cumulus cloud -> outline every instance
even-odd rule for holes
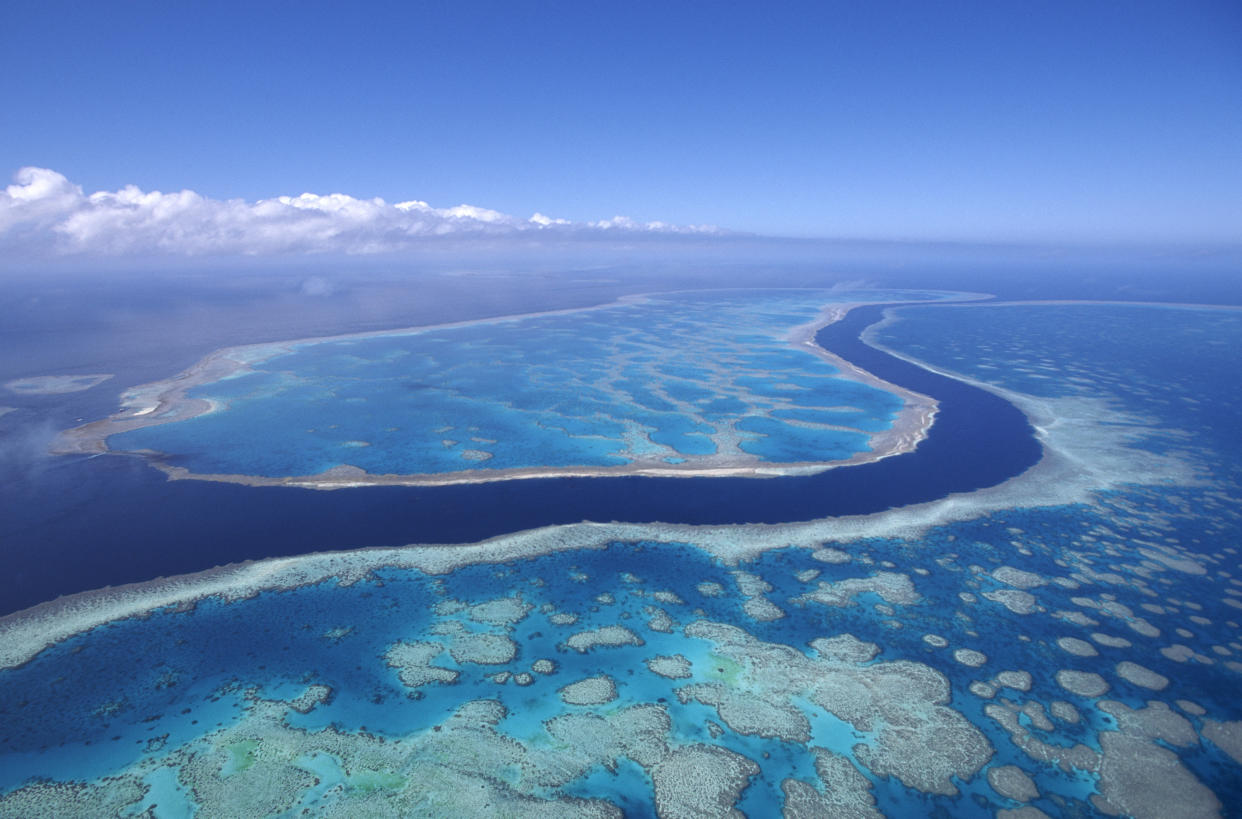
[[[122,256],[160,254],[183,255],[267,255],[313,253],[369,254],[412,249],[444,237],[465,239],[545,236],[552,238],[653,234],[713,234],[721,232],[713,226],[679,226],[656,222],[639,222],[620,216],[597,222],[573,222],[536,213],[527,219],[472,205],[437,208],[417,199],[391,204],[382,199],[359,199],[341,193],[285,196],[255,201],[210,199],[188,189],[176,193],[146,192],[132,185],[115,192],[101,191],[88,194],[61,174],[49,169],[25,166],[14,175],[14,183],[0,193],[0,250],[40,256],[91,255]]]

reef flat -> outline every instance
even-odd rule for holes
[[[835,466],[865,463],[912,450],[923,439],[935,413],[934,400],[877,378],[815,345],[815,332],[856,304],[974,297],[926,291],[859,292],[760,290],[657,294],[595,308],[220,350],[172,379],[129,389],[121,413],[63,434],[58,451],[141,453],[172,478],[195,478],[245,484],[337,488],[368,485],[437,485],[532,478],[632,475],[687,477],[813,474]]]
[[[22,395],[55,395],[85,391],[111,378],[112,374],[92,374],[88,375],[49,375],[28,377],[11,380],[5,383],[4,387],[11,392]]]
[[[708,527],[603,523],[548,527],[466,546],[417,546],[266,561],[62,600],[0,621],[1,816],[28,816],[32,806],[66,815],[295,813],[392,815],[477,813],[678,816],[739,810],[749,815],[1124,815],[1162,817],[1226,815],[1242,803],[1242,713],[1234,695],[1242,673],[1242,467],[1234,463],[1242,387],[1225,378],[1242,340],[1242,317],[1227,312],[1088,306],[902,308],[876,340],[895,352],[1003,391],[1027,410],[1047,455],[1039,465],[997,487],[876,515],[781,525]]]

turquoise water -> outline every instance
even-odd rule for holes
[[[889,428],[904,402],[894,394],[845,379],[824,358],[791,347],[784,337],[794,327],[812,321],[824,305],[847,300],[841,292],[776,290],[675,294],[608,308],[366,338],[305,343],[255,364],[252,371],[193,388],[189,395],[214,401],[220,409],[190,420],[135,430],[110,437],[111,449],[166,452],[168,462],[196,472],[265,476],[312,475],[345,464],[376,474],[430,474],[482,469],[681,463],[711,457],[776,463],[833,461],[870,451],[869,435]],[[933,292],[849,292],[849,300],[937,299]]]
[[[189,611],[165,609],[81,634],[0,675],[0,816],[22,816],[25,797],[68,815],[136,815],[152,804],[155,816],[318,813],[467,815],[483,811],[546,815],[573,798],[607,800],[633,815],[652,815],[661,769],[680,750],[709,746],[735,755],[694,769],[698,786],[733,775],[737,806],[751,816],[778,816],[792,779],[825,796],[854,783],[861,800],[890,816],[986,816],[1030,803],[1051,815],[1096,815],[1100,794],[1133,815],[1236,815],[1242,799],[1242,766],[1227,754],[1214,724],[1242,724],[1236,693],[1242,676],[1239,436],[1242,388],[1235,378],[1242,320],[1238,314],[1112,307],[912,308],[882,334],[887,345],[1047,401],[1095,441],[1121,483],[1059,506],[996,509],[919,532],[827,543],[836,552],[780,547],[732,567],[708,554],[709,535],[607,543],[606,547],[468,567],[440,576],[388,568],[347,587],[331,581],[228,603],[208,598]],[[393,647],[430,643],[431,666],[455,678],[410,686],[391,663]],[[612,679],[617,697],[597,705],[569,705],[558,694],[568,684],[601,674]],[[1008,765],[1026,772],[1039,794],[1021,801],[996,791],[987,777]],[[1065,669],[1100,674],[1109,689],[1101,697],[1072,692],[1057,681]],[[578,651],[572,637],[620,625],[626,640]],[[1139,685],[1117,671],[1121,662],[1133,662],[1167,680],[1162,689]],[[462,649],[471,634],[508,648],[487,664]],[[827,785],[816,770],[816,747],[841,766]],[[1029,691],[996,683],[1001,671],[1029,672]],[[1063,767],[1034,757],[1039,746],[1080,762]],[[655,673],[651,660],[676,656],[680,676]],[[1066,637],[1090,645],[1093,656],[1079,656],[1057,644]],[[1121,708],[1165,715],[1139,728]],[[980,668],[954,659],[959,648],[984,653]],[[802,721],[810,737],[798,741],[775,731]],[[1016,591],[1031,595],[1030,608],[1004,605]],[[1123,735],[1140,753],[1109,751]],[[814,643],[849,634],[856,642]]]

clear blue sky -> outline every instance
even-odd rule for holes
[[[63,2],[7,0],[0,7],[5,42],[0,56],[0,175],[30,164],[57,170],[89,191],[132,185],[165,191],[189,188],[212,197],[253,199],[305,191],[424,200],[441,207],[466,202],[526,217],[535,211],[579,221],[625,215],[781,235],[879,238],[1212,241],[1242,238],[1242,2],[1144,2],[631,2]]]

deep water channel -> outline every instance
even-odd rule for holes
[[[941,407],[929,435],[914,452],[812,476],[768,478],[553,478],[438,487],[367,487],[326,491],[281,487],[250,487],[195,481],[169,481],[138,458],[105,457],[59,462],[13,491],[19,503],[5,513],[0,538],[10,544],[35,544],[7,550],[5,578],[0,579],[0,615],[66,594],[197,571],[232,562],[326,550],[419,543],[469,542],[528,528],[587,520],[700,524],[777,523],[877,512],[995,485],[1030,468],[1042,455],[1031,426],[1019,409],[991,393],[900,360],[861,341],[860,332],[881,318],[884,306],[858,308],[817,334],[820,345],[886,380],[935,398]]]

